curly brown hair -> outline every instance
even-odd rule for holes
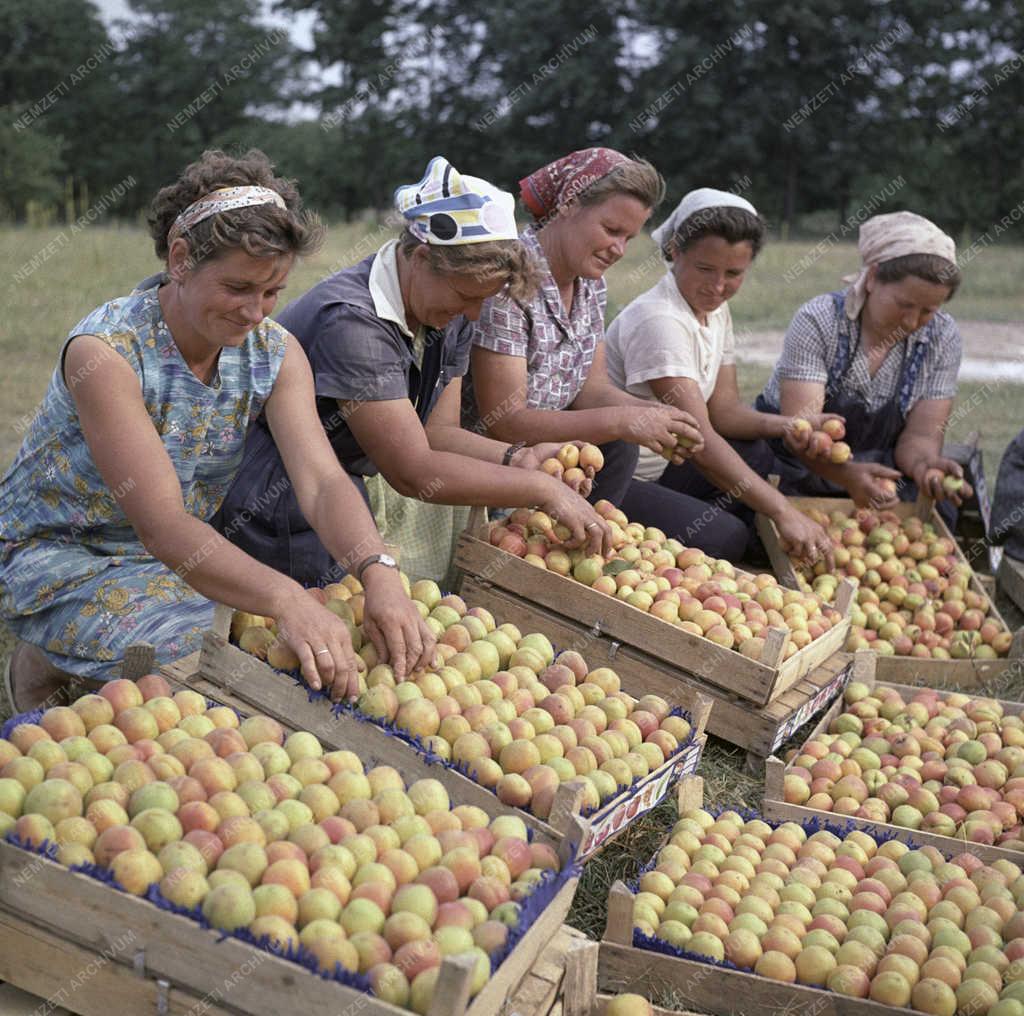
[[[471,277],[481,283],[490,281],[503,284],[505,295],[518,302],[528,302],[539,287],[541,279],[540,268],[519,240],[488,241],[479,243],[450,245],[425,244],[406,227],[399,237],[399,249],[408,257],[419,247],[426,247],[427,262],[431,270],[439,275]]]
[[[176,182],[160,189],[146,215],[157,256],[166,262],[169,248],[168,234],[179,214],[194,202],[220,188],[253,185],[275,190],[284,200],[286,208],[266,204],[219,212],[205,219],[183,234],[189,245],[189,262],[193,267],[216,259],[231,250],[240,249],[257,258],[285,255],[305,256],[316,252],[322,245],[325,229],[315,214],[302,210],[301,198],[293,181],[275,176],[273,164],[264,152],[254,148],[237,158],[217,149],[208,150],[182,171]]]

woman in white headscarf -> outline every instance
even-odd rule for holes
[[[829,540],[824,531],[795,508],[764,479],[773,467],[774,455],[766,439],[781,438],[792,421],[776,414],[755,411],[740,400],[734,358],[734,335],[727,301],[739,291],[747,271],[764,242],[766,225],[750,202],[734,194],[706,187],[688,193],[652,236],[669,265],[668,273],[654,286],[631,302],[608,328],[608,370],[613,383],[635,396],[672,405],[693,415],[704,437],[704,447],[683,465],[672,464],[644,450],[622,508],[629,517],[664,530],[687,544],[701,546],[702,532],[715,521],[734,515],[747,524],[734,526],[738,537],[728,556],[737,559],[746,554],[754,510],[772,516],[784,538],[801,556],[814,559],[828,552]]]
[[[899,499],[914,500],[919,489],[957,505],[971,493],[958,464],[942,455],[943,434],[956,393],[962,341],[954,319],[940,309],[961,284],[954,241],[930,221],[907,210],[873,217],[861,226],[858,244],[863,266],[845,290],[816,296],[798,310],[787,331],[782,356],[757,404],[759,409],[784,415],[829,412],[842,416],[853,458],[841,463],[810,455],[805,442],[792,435],[776,447],[785,492],[812,495],[849,495],[859,506],[890,507]]]

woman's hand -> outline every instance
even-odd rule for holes
[[[433,658],[437,640],[421,617],[405,590],[397,570],[382,565],[370,565],[364,573],[364,602],[363,628],[375,647],[380,661],[390,663],[397,680],[402,681],[412,672],[427,667]]]
[[[309,595],[302,593],[290,599],[284,607],[277,611],[278,639],[288,644],[299,659],[302,675],[313,690],[330,690],[332,699],[354,698],[359,692],[357,662],[348,628],[341,619]]]
[[[517,468],[532,469],[539,469],[542,463],[549,459],[556,458],[559,452],[568,444],[580,449],[586,444],[579,440],[562,442],[548,442],[524,447],[511,458],[510,465]],[[595,470],[588,466],[581,469],[583,475],[570,480],[563,475],[562,479],[571,489],[585,498],[589,496],[592,489]]]
[[[821,430],[824,423],[833,419],[838,420],[845,425],[845,418],[835,413],[809,413],[809,414],[787,417],[783,435],[783,440],[786,447],[795,454],[802,457],[811,455],[809,444],[812,433],[817,430]]]
[[[614,411],[619,415],[619,433],[620,439],[643,446],[677,464],[681,464],[685,459],[703,450],[704,441],[697,422],[691,414],[675,407],[655,404],[643,407],[620,407]]]
[[[850,462],[844,465],[844,477],[842,482],[857,507],[867,507],[877,510],[889,509],[898,503],[897,485],[902,478],[902,474],[897,470],[876,463],[862,462]]]
[[[552,478],[551,495],[545,498],[540,507],[556,524],[560,523],[570,530],[571,535],[563,544],[572,547],[585,545],[588,553],[609,557],[612,552],[612,535],[610,526],[583,497],[573,491],[559,480]]]
[[[833,545],[829,536],[821,526],[810,519],[800,511],[787,505],[774,519],[783,545],[788,553],[800,559],[814,563],[823,558],[830,570],[834,567]]]
[[[915,468],[913,478],[920,492],[936,500],[948,500],[958,507],[973,495],[973,489],[963,478],[963,471],[960,464],[951,459],[939,456],[922,462]]]

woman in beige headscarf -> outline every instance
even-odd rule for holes
[[[848,289],[814,297],[797,311],[786,334],[782,356],[756,406],[759,410],[801,417],[828,411],[845,418],[845,440],[854,453],[847,462],[833,462],[828,455],[812,455],[806,439],[790,434],[777,448],[785,494],[848,495],[859,505],[884,508],[915,497],[918,489],[957,505],[971,492],[965,483],[956,490],[942,482],[948,475],[962,480],[962,467],[942,455],[943,432],[956,394],[962,341],[954,319],[939,308],[954,295],[961,281],[954,241],[928,220],[907,210],[873,217],[861,226],[858,245],[863,264],[858,275],[847,277]]]

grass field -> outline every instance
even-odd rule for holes
[[[6,267],[0,289],[5,313],[0,345],[7,367],[0,381],[0,459],[6,465],[19,447],[23,427],[44,392],[64,336],[79,319],[108,298],[128,292],[135,283],[160,268],[142,229],[93,228],[64,239],[59,231],[0,230],[0,262]],[[732,307],[737,324],[756,330],[784,329],[795,309],[810,296],[838,287],[840,276],[855,269],[859,260],[852,244],[825,245],[824,251],[808,241],[768,244]],[[569,920],[594,937],[603,931],[608,888],[616,878],[629,878],[645,862],[676,815],[673,803],[666,802],[588,864]],[[1019,319],[1019,279],[1024,276],[1024,248],[990,248],[966,267],[964,285],[952,310],[965,320],[1006,321]],[[962,384],[960,397],[970,409],[960,417],[950,436],[959,439],[974,429],[981,430],[990,488],[1002,450],[1021,425],[1024,388],[1008,385]],[[699,771],[706,781],[706,799],[711,805],[759,807],[764,783],[746,770],[742,752],[712,738]],[[332,228],[325,251],[294,270],[284,302],[300,294],[328,272],[358,261],[390,235],[366,223]],[[655,282],[663,268],[646,236],[633,244],[625,260],[608,274],[610,314]],[[741,389],[749,399],[762,389],[769,369],[747,364],[740,367]],[[10,637],[0,624],[0,664],[8,656]],[[1006,688],[1005,697],[1021,698],[1024,687]]]
[[[0,229],[0,264],[5,265],[0,287],[4,310],[0,347],[7,367],[0,382],[0,462],[8,464],[20,444],[23,428],[45,390],[63,339],[77,321],[107,299],[127,293],[139,280],[160,269],[147,234],[138,227],[90,227],[73,236],[59,230]],[[854,245],[826,241],[768,243],[730,307],[738,326],[755,330],[784,329],[797,306],[816,294],[839,287],[841,276],[857,268],[858,259]],[[963,320],[1009,321],[1020,318],[1019,281],[1024,275],[1024,247],[990,247],[965,266],[965,281],[951,308]],[[295,268],[282,299],[282,306],[331,271],[360,260],[391,235],[370,222],[332,226],[322,253]],[[975,398],[981,386],[963,385],[963,396],[975,409],[960,422],[957,437],[972,429],[982,430],[988,468],[993,472],[1003,447],[1019,427],[1020,390],[1006,385]],[[651,241],[645,235],[632,243],[624,260],[609,273],[609,316],[614,316],[632,298],[655,283],[664,268]],[[757,394],[768,371],[748,365],[740,368],[744,393]]]

